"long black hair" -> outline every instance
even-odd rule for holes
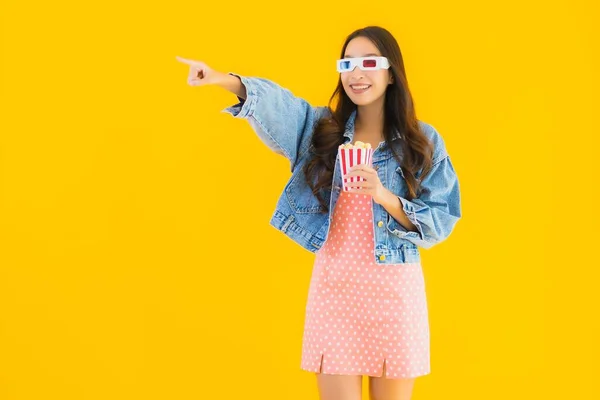
[[[357,37],[366,37],[377,47],[381,54],[388,59],[393,80],[386,89],[384,107],[384,139],[401,167],[409,189],[408,200],[417,197],[421,181],[430,170],[433,146],[421,130],[417,119],[413,100],[409,89],[401,50],[394,36],[386,29],[376,26],[368,26],[352,32],[346,39],[339,58],[343,58],[349,41]],[[345,92],[340,78],[329,102],[331,117],[325,117],[318,122],[312,137],[312,158],[304,165],[304,173],[308,184],[327,213],[328,207],[319,191],[323,189],[327,190],[331,188],[338,146],[343,143],[343,134],[347,120],[357,107]],[[402,146],[402,159],[400,159],[396,146]],[[417,181],[415,175],[421,168],[423,172]],[[399,132],[402,138],[392,142]]]

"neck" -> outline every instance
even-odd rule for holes
[[[365,106],[358,106],[355,124],[355,131],[357,131],[364,135],[371,137],[375,137],[381,140],[384,138],[383,132],[384,128],[384,110],[382,104],[373,103]]]

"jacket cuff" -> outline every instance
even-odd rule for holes
[[[397,196],[401,202],[402,208],[408,218],[417,228],[418,232],[408,230],[389,214],[389,218],[387,227],[390,232],[401,238],[412,238],[424,241],[424,232],[416,216],[417,211],[422,207],[400,196]]]
[[[230,72],[227,74],[240,78],[242,83],[245,87],[247,96],[245,100],[236,95],[238,103],[225,108],[220,112],[228,113],[235,117],[240,118],[244,118],[252,114],[254,110],[256,102],[258,98],[256,85],[252,81],[246,77]]]

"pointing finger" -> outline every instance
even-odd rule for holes
[[[176,55],[176,59],[181,62],[190,65],[195,65],[196,63],[195,61],[187,59],[177,56]]]

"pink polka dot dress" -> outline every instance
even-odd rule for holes
[[[330,374],[382,376],[385,363],[386,378],[409,378],[425,375],[430,372],[430,341],[427,304],[423,272],[420,263],[378,264],[374,261],[372,199],[370,195],[356,194],[342,191],[335,207],[329,235],[324,245],[317,253],[309,287],[302,347],[301,370]]]

